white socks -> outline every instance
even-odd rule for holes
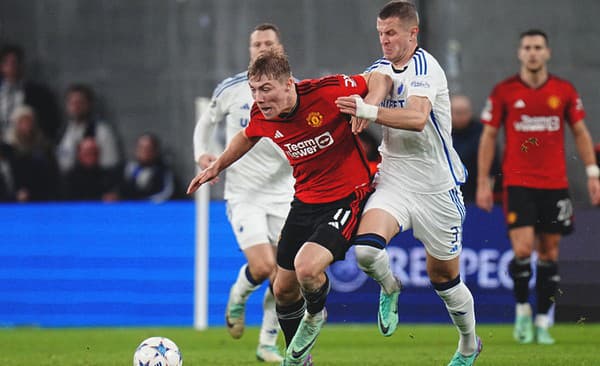
[[[444,302],[451,318],[458,330],[460,335],[458,346],[458,351],[465,356],[471,355],[476,351],[477,345],[475,330],[475,318],[473,297],[470,291],[462,281],[456,285],[449,289],[441,291],[436,290],[437,293]]]
[[[379,249],[371,246],[363,245],[355,245],[355,252],[358,265],[363,271],[377,282],[379,283],[385,293],[389,294],[399,289],[399,285],[391,270],[388,255],[385,249]]]
[[[246,275],[246,269],[248,265],[244,264],[240,269],[236,281],[233,285],[231,289],[230,295],[235,303],[245,303],[250,294],[258,289],[261,285],[255,285],[249,281]]]
[[[279,323],[278,318],[275,307],[275,300],[273,295],[269,287],[267,287],[264,295],[263,302],[263,314],[262,323],[259,336],[259,345],[269,345],[273,346],[276,345],[279,329]]]

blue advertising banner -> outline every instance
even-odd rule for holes
[[[189,326],[193,325],[194,277],[194,202],[186,201],[158,205],[147,203],[61,203],[38,205],[0,205],[0,326],[36,325],[43,326]],[[478,322],[511,322],[513,314],[512,284],[506,268],[512,256],[500,208],[488,214],[469,206],[464,229],[461,272],[475,299]],[[578,211],[579,228],[574,235],[564,239],[561,265],[562,289],[559,304],[566,304],[565,319],[596,319],[600,289],[598,270],[600,253],[593,244],[598,240],[596,224],[600,218],[600,210]],[[425,252],[422,245],[408,232],[397,236],[388,248],[393,270],[406,287],[400,297],[400,319],[404,322],[449,322],[442,303],[430,285],[425,269]],[[210,326],[222,326],[229,289],[245,260],[236,243],[225,213],[225,203],[216,201],[210,204],[208,322]],[[375,322],[379,287],[359,270],[351,250],[345,260],[334,264],[328,269],[333,288],[327,302],[330,322]],[[248,324],[257,325],[261,322],[263,293],[268,287],[264,286],[249,299],[246,319]]]

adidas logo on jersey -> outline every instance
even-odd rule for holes
[[[274,135],[275,140],[276,139],[282,138],[285,136],[278,130],[277,129]]]
[[[249,110],[250,108],[250,107],[248,103],[246,103],[240,108],[243,110]]]
[[[514,108],[525,108],[525,102],[521,99],[517,100],[514,104]]]

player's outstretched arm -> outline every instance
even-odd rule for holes
[[[427,123],[427,118],[431,110],[431,104],[426,97],[414,96],[409,97],[406,108],[385,108],[366,103],[360,96],[353,95],[348,97],[341,97],[336,100],[336,104],[342,113],[346,113],[359,118],[363,118],[393,128],[415,131],[422,131]]]
[[[595,155],[592,139],[590,134],[584,121],[582,120],[572,125],[572,131],[574,136],[574,140],[579,154],[586,167],[586,173],[588,177],[588,183],[587,183],[590,202],[593,205],[600,205],[600,188],[599,171]]]
[[[203,184],[211,181],[216,178],[221,171],[225,169],[239,159],[253,147],[257,143],[260,138],[248,138],[243,130],[235,135],[227,146],[223,153],[205,169],[193,178],[188,187],[187,194],[193,193]]]
[[[485,124],[480,138],[478,152],[478,171],[476,197],[476,205],[480,208],[488,212],[492,212],[493,204],[492,179],[490,177],[490,170],[494,157],[496,145],[496,140],[498,129]]]

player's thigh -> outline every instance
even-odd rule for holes
[[[573,205],[567,189],[559,189],[557,190],[539,190],[535,191],[535,200],[540,212],[539,217],[539,221],[536,226],[536,232],[541,233],[568,235],[573,231],[574,227]]]
[[[267,213],[264,208],[258,205],[246,202],[230,202],[227,203],[227,214],[233,231],[239,246],[241,250],[245,251],[249,247],[256,245],[269,243],[268,226]]]
[[[346,197],[336,201],[317,205],[313,205],[312,213],[315,230],[306,241],[318,244],[328,250],[331,254],[334,261],[343,260],[350,246],[350,241],[357,230],[360,217],[367,199],[370,193],[370,188],[364,187],[358,189]]]
[[[445,261],[450,260],[458,256],[462,249],[462,226],[465,216],[465,209],[461,194],[459,189],[455,188],[447,192],[436,194],[418,194],[414,193],[412,201],[417,203],[411,207],[411,214],[413,226],[413,233],[415,237],[423,243],[428,254],[439,260]]]
[[[294,261],[296,255],[304,243],[306,243],[315,230],[312,215],[311,207],[295,199],[292,205],[287,218],[281,232],[280,238],[277,247],[277,265],[289,271],[294,271]]]
[[[384,183],[380,183],[373,194],[369,198],[363,211],[357,234],[375,233],[384,237],[387,243],[395,235],[399,232],[409,230],[412,226],[411,219],[407,208],[412,205],[406,192],[394,188]]]
[[[540,211],[534,195],[535,191],[534,189],[526,187],[514,186],[508,186],[505,190],[505,198],[504,203],[505,219],[509,230],[517,228],[530,226],[534,228],[539,220]]]
[[[277,245],[281,234],[282,229],[285,223],[287,217],[290,210],[290,203],[271,203],[269,206],[269,213],[267,217],[268,233],[269,240],[272,244]]]
[[[253,245],[243,250],[245,256],[249,265],[251,273],[256,280],[263,280],[270,277],[275,271],[276,263],[274,245],[268,244],[263,244]]]

